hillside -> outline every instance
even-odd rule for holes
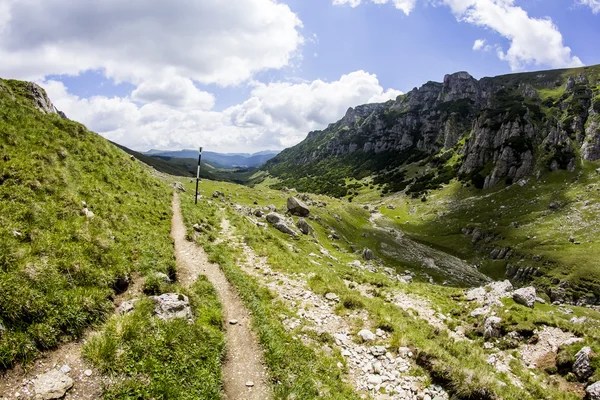
[[[215,398],[220,390],[220,361],[223,349],[219,303],[211,285],[202,279],[184,288],[175,282],[178,276],[170,237],[172,188],[152,175],[149,169],[101,137],[57,111],[41,88],[33,83],[0,79],[0,243],[0,399],[18,392],[18,397],[32,395],[32,381],[24,379],[19,364],[41,375],[54,365],[45,365],[46,358],[32,364],[32,360],[47,357],[70,364],[71,378],[65,377],[88,398],[123,398],[130,395],[139,398],[186,398],[191,392],[198,398]],[[191,299],[193,316],[201,314],[192,324],[185,321],[161,321],[154,316],[152,296],[166,292],[184,293]],[[120,304],[133,297],[139,300],[135,312],[127,315],[113,315]],[[185,354],[196,358],[188,361],[172,354]],[[104,336],[94,334],[101,326],[105,329]],[[177,388],[172,385],[174,379],[184,380]],[[106,359],[109,348],[119,352]],[[204,377],[201,384],[190,377]],[[120,379],[110,380],[115,371]]]
[[[384,214],[392,218],[386,224],[400,230],[413,239],[432,246],[479,266],[480,271],[496,279],[507,277],[521,284],[533,282],[550,294],[553,300],[595,304],[600,303],[600,271],[593,256],[600,248],[595,220],[600,216],[598,205],[598,138],[600,134],[600,65],[576,69],[516,74],[476,80],[464,72],[446,76],[443,83],[430,82],[385,104],[362,105],[349,110],[344,118],[322,131],[311,132],[303,142],[282,152],[264,166],[277,179],[271,182],[273,188],[293,187],[299,190],[342,196],[353,202],[377,203]]]

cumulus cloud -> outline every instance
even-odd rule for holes
[[[373,3],[378,4],[385,4],[391,1],[395,8],[401,10],[407,15],[413,10],[416,4],[417,0],[369,0]],[[333,0],[333,5],[340,5],[347,4],[351,7],[356,7],[361,4],[361,0]]]
[[[596,14],[600,13],[600,0],[577,0],[577,4],[587,6],[591,9],[594,14]]]
[[[180,0],[175,2],[166,0],[107,0],[91,2],[64,0],[3,0],[0,5],[0,76],[28,79],[41,79],[46,75],[75,74],[89,70],[103,70],[107,77],[136,84],[166,76],[181,76],[206,84],[233,85],[249,79],[256,73],[266,69],[277,69],[288,65],[303,41],[299,29],[303,24],[288,6],[271,0],[242,0],[232,1],[210,0]]]
[[[548,65],[554,68],[583,66],[581,60],[571,54],[571,49],[563,44],[563,38],[558,28],[549,17],[540,19],[530,17],[526,11],[514,4],[514,0],[443,0],[445,4],[449,6],[457,18],[462,21],[493,30],[509,40],[510,44],[509,48],[506,52],[498,51],[500,58],[507,61],[513,70],[519,70],[528,65]]]
[[[51,80],[40,83],[45,87],[56,106],[71,118],[81,122],[109,139],[136,149],[162,148],[166,149],[191,148],[201,145],[219,151],[250,151],[272,148],[280,149],[294,144],[303,139],[310,130],[321,129],[342,117],[348,108],[364,103],[381,102],[396,98],[401,92],[391,89],[384,90],[375,75],[360,70],[343,76],[338,80],[330,82],[319,80],[294,84],[287,82],[275,82],[267,84],[253,81],[250,97],[242,103],[218,112],[199,109],[180,109],[164,102],[154,102],[141,105],[134,100],[140,93],[123,98],[116,97],[110,98],[100,96],[84,99],[70,94],[61,82]]]
[[[131,94],[132,99],[144,103],[151,103],[155,102],[176,108],[209,110],[213,107],[215,100],[214,96],[207,92],[199,90],[190,79],[174,76],[162,79],[142,82]]]
[[[483,49],[486,41],[485,39],[476,39],[473,45],[473,50],[476,51]]]

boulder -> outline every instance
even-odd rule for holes
[[[572,370],[575,375],[581,380],[586,379],[593,374],[593,369],[590,363],[590,357],[593,350],[588,346],[581,349],[575,356],[575,360],[573,364]]]
[[[290,235],[295,237],[299,234],[287,225],[284,217],[280,214],[272,212],[266,215],[267,221],[276,229],[282,232]]]
[[[367,248],[365,248],[362,253],[362,255],[363,259],[368,260],[372,260],[373,258],[373,254],[371,250]]]
[[[501,336],[501,318],[493,316],[486,318],[484,325],[484,338],[497,338]]]
[[[600,381],[591,385],[586,388],[586,395],[587,393],[586,399],[589,400],[600,400]]]
[[[175,293],[168,293],[158,296],[153,296],[150,298],[156,302],[154,311],[155,315],[159,318],[166,321],[178,318],[186,319],[191,322],[193,317],[188,297],[184,295]]]
[[[299,218],[296,224],[297,228],[304,234],[306,235],[310,233],[311,232],[311,228],[310,226],[304,218]]]
[[[66,392],[73,386],[73,380],[65,374],[57,370],[52,370],[44,374],[40,375],[33,381],[34,389],[36,395],[35,398],[40,400],[59,399],[65,396]]]
[[[287,199],[287,208],[289,212],[293,215],[304,217],[307,217],[310,213],[310,211],[308,207],[303,202],[299,200],[294,197],[291,197]]]
[[[362,338],[363,341],[372,341],[376,340],[376,335],[370,331],[366,329],[362,329],[364,330],[359,331],[357,335]]]
[[[518,303],[528,307],[533,308],[536,300],[536,291],[534,287],[531,286],[519,289],[513,292],[513,300]]]

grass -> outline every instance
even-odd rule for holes
[[[148,298],[137,301],[133,314],[113,316],[106,324],[100,333],[89,340],[84,349],[85,356],[101,369],[103,373],[114,376],[116,383],[106,388],[103,394],[104,399],[200,399],[221,399],[221,363],[224,353],[224,338],[221,309],[215,290],[203,275],[187,291],[173,286],[168,290],[189,295],[194,315],[194,323],[181,319],[163,321],[153,316],[154,302]]]
[[[144,167],[104,139],[79,124],[56,115],[46,115],[34,109],[26,95],[23,81],[0,81],[0,173],[0,323],[6,330],[0,337],[0,370],[6,369],[20,361],[25,363],[38,355],[40,351],[53,348],[63,341],[80,337],[87,327],[102,322],[113,309],[112,296],[125,288],[129,276],[135,271],[144,276],[159,271],[173,276],[175,266],[170,236],[170,190],[165,184],[152,177]],[[82,215],[83,201],[94,215],[91,219]],[[15,94],[14,101],[9,90]]]

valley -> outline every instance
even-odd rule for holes
[[[202,178],[197,205],[194,179],[173,175],[173,168],[124,151],[58,112],[41,88],[26,82],[0,80],[0,237],[0,399],[51,398],[158,399],[403,399],[426,400],[467,399],[592,399],[600,388],[600,275],[596,258],[600,166],[588,150],[594,141],[595,102],[590,97],[586,120],[583,136],[569,138],[575,166],[547,163],[564,143],[547,150],[547,140],[526,132],[564,119],[547,106],[547,119],[531,120],[533,107],[523,99],[524,114],[518,113],[524,131],[514,128],[500,146],[485,150],[485,169],[462,173],[479,130],[469,131],[456,113],[433,109],[466,129],[447,146],[436,140],[429,146],[390,151],[350,150],[355,135],[382,134],[379,118],[390,118],[392,133],[417,113],[412,108],[387,117],[382,107],[402,107],[414,97],[439,87],[432,83],[387,105],[358,106],[360,119],[352,111],[326,131],[308,134],[307,142],[273,157],[261,170],[250,170],[251,185]],[[515,138],[528,136],[539,147],[522,149],[534,159],[526,175],[504,168],[501,154],[515,148]],[[569,114],[577,93],[566,74],[552,101],[571,103],[555,108]],[[456,88],[441,89],[447,101],[460,101],[468,77],[460,74]],[[586,69],[587,89],[596,97],[597,68]],[[473,117],[507,126],[512,104],[503,115]],[[529,75],[501,79],[522,91]],[[347,139],[348,152],[330,144]],[[544,72],[544,81],[558,79],[554,72]],[[544,94],[536,81],[528,83]]]

